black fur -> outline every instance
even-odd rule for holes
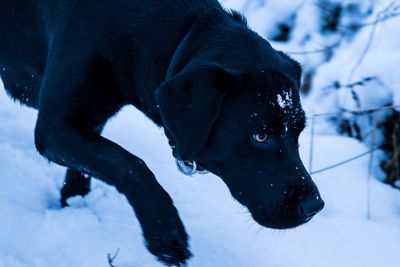
[[[284,54],[276,51],[263,39],[248,28],[245,18],[237,12],[223,10],[217,0],[0,0],[0,75],[10,96],[39,111],[35,134],[36,147],[43,156],[56,163],[69,168],[62,194],[63,205],[69,196],[87,194],[90,181],[84,176],[93,176],[114,186],[125,195],[134,209],[142,227],[148,250],[168,265],[182,265],[190,257],[187,234],[170,197],[159,184],[145,163],[116,144],[100,136],[100,132],[105,123],[125,105],[134,105],[158,125],[164,127],[178,159],[194,161],[222,178],[238,201],[247,206],[256,221],[265,226],[276,228],[291,228],[307,221],[324,206],[315,186],[302,164],[297,149],[298,136],[304,127],[304,115],[299,101],[300,65]],[[253,136],[258,133],[268,135],[266,142],[256,142]]]

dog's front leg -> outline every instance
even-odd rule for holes
[[[104,110],[102,105],[111,101],[101,99],[105,94],[99,94],[99,88],[90,86],[97,83],[86,80],[90,72],[92,58],[85,53],[68,57],[60,56],[56,53],[49,60],[40,94],[40,102],[38,119],[35,131],[35,142],[39,152],[53,162],[83,173],[96,177],[105,182],[116,187],[118,191],[124,194],[134,209],[142,228],[144,237],[149,251],[158,257],[158,259],[168,265],[183,265],[190,256],[188,248],[188,237],[171,198],[156,180],[153,174],[141,159],[131,154],[120,146],[90,130],[92,125],[99,120],[99,109]]]

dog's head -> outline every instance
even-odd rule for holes
[[[157,100],[167,135],[172,139],[181,160],[194,160],[206,169],[221,177],[237,200],[248,208],[254,219],[263,226],[279,229],[295,227],[310,220],[324,205],[316,187],[303,165],[298,152],[298,138],[305,125],[305,115],[300,103],[299,91],[301,71],[300,65],[281,52],[275,51],[266,41],[251,33],[258,45],[252,48],[252,52],[242,49],[230,54],[233,49],[222,52],[226,56],[224,61],[198,59],[189,63],[177,74],[163,83],[156,93]]]

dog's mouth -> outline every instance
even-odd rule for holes
[[[280,210],[275,212],[271,211],[271,212],[267,211],[264,207],[259,207],[256,209],[249,209],[252,216],[255,221],[262,226],[273,229],[281,230],[294,228],[306,223],[310,221],[313,217],[304,217],[300,216],[296,213],[287,212],[287,210]]]
[[[273,203],[271,201],[269,205],[258,205],[252,204],[248,205],[242,202],[247,208],[255,221],[262,226],[274,229],[288,229],[297,227],[308,222],[317,214],[322,210],[325,204],[318,194],[313,194],[294,202],[282,201]]]
[[[262,226],[274,229],[288,229],[297,227],[310,221],[324,207],[324,203],[320,196],[317,188],[311,179],[299,178],[292,175],[287,175],[288,179],[291,183],[276,185],[279,183],[266,183],[272,185],[268,188],[268,192],[265,191],[265,181],[264,177],[255,176],[257,179],[244,179],[223,168],[219,169],[214,168],[211,172],[220,177],[225,183],[236,200],[247,208],[255,221]],[[180,166],[182,172],[186,172],[183,167],[189,167],[187,174],[190,175],[194,174],[193,170],[200,169],[203,165],[190,164],[187,162],[183,162],[184,164]],[[304,174],[300,177],[305,177],[309,174]],[[297,184],[295,180],[300,180]]]

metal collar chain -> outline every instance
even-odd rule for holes
[[[185,175],[189,176],[193,176],[195,174],[206,174],[209,172],[201,168],[198,168],[198,166],[195,161],[184,161],[177,159],[176,160],[176,164],[178,168],[179,171]]]

